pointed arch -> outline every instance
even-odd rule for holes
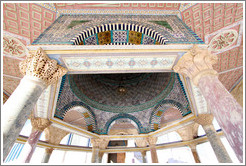
[[[160,126],[161,118],[163,114],[167,109],[171,108],[175,107],[174,108],[178,109],[180,113],[183,117],[189,113],[191,112],[189,110],[187,114],[187,109],[180,103],[174,100],[167,99],[169,100],[164,100],[161,102],[156,106],[155,107],[152,112],[149,121],[150,128],[153,132],[154,131],[160,128]]]

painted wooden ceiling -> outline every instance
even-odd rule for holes
[[[233,30],[237,32],[237,37],[235,41],[227,47],[219,51],[215,51],[219,58],[218,64],[214,65],[215,70],[219,72],[219,79],[229,91],[242,79],[243,73],[243,42],[242,38],[243,20],[243,3],[3,3],[3,21],[2,19],[4,37],[6,37],[6,41],[3,46],[7,46],[6,47],[3,57],[3,82],[4,102],[17,86],[20,80],[23,76],[20,74],[18,65],[21,60],[25,59],[25,56],[13,56],[18,49],[12,50],[8,49],[11,44],[25,52],[24,46],[28,45],[34,41],[47,27],[51,25],[60,14],[65,13],[99,13],[113,13],[158,14],[175,14],[179,17],[208,45],[215,38],[220,38],[222,33],[228,30]],[[17,38],[18,42],[15,41],[11,43],[11,38]]]

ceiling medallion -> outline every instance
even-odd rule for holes
[[[213,38],[210,42],[209,45],[209,49],[213,51],[220,51],[224,49],[228,48],[237,40],[238,36],[238,34],[236,30],[232,30],[232,29],[230,30],[226,30],[218,34],[214,37]]]
[[[125,87],[121,86],[120,85],[117,89],[118,94],[121,95],[125,95],[127,93],[127,89]]]
[[[27,55],[27,49],[23,43],[19,40],[13,37],[9,36],[4,36],[3,39],[3,50],[4,54],[13,56],[18,57],[22,57]]]

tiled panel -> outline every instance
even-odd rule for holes
[[[8,77],[3,76],[3,90],[4,90],[9,94],[11,95],[16,88],[19,84],[20,80],[19,79],[15,79]]]
[[[236,70],[225,73],[219,75],[219,79],[226,88],[229,91],[237,80],[243,75],[243,68]]]
[[[209,34],[229,25],[230,25],[239,20],[242,19],[243,15],[243,9],[242,5],[235,3],[224,3],[205,3],[201,4],[198,4],[189,8],[186,10],[182,12],[182,18],[185,23],[201,38],[204,39],[205,35]]]
[[[3,74],[4,74],[8,75],[22,78],[24,76],[20,73],[19,66],[20,60],[11,58],[4,56],[3,57]]]
[[[3,11],[4,21],[3,19],[4,30],[8,31],[12,33],[20,35],[24,37],[30,38],[31,42],[39,36],[55,19],[55,12],[52,11],[44,8],[36,4],[30,3],[4,3],[3,7]]]

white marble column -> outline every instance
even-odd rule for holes
[[[232,163],[232,161],[222,142],[221,141],[220,137],[217,134],[212,123],[213,119],[213,115],[209,114],[200,114],[194,121],[202,126],[205,132],[214,151],[217,158],[220,163]]]
[[[2,120],[3,142],[3,159],[5,160],[12,147],[18,136],[26,121],[30,115],[32,110],[43,91],[47,86],[55,82],[67,72],[66,69],[58,65],[56,61],[49,58],[40,47],[35,54],[29,54],[26,59],[20,63],[20,68],[21,72],[25,75],[16,89],[5,103],[2,109]]]
[[[44,163],[48,163],[51,155],[54,149],[52,148],[45,148],[45,153],[41,162]]]
[[[178,62],[173,68],[175,72],[182,74],[190,78],[194,85],[198,86],[202,94],[206,100],[210,109],[212,113],[215,117],[219,124],[225,134],[225,136],[233,149],[240,162],[243,162],[243,149],[244,151],[243,142],[243,110],[241,106],[227,90],[219,80],[218,77],[218,73],[214,70],[212,66],[217,63],[218,59],[216,55],[211,54],[210,50],[204,49],[200,49],[195,45],[192,49],[182,56]]]

